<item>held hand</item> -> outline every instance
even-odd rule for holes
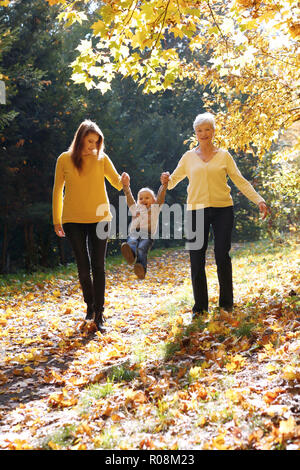
[[[130,179],[129,175],[125,172],[123,172],[121,176],[121,179],[123,186],[129,186],[130,184]]]
[[[265,202],[261,202],[260,204],[259,202],[259,209],[262,215],[262,220],[264,220],[267,216],[270,211]]]
[[[65,233],[61,224],[54,224],[54,229],[57,236],[61,237],[65,237]]]
[[[170,177],[170,173],[168,172],[163,172],[161,175],[160,180],[162,185],[164,185],[168,183]]]

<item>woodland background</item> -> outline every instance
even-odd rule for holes
[[[195,115],[209,109],[224,121],[224,101],[220,101],[217,86],[221,85],[213,75],[204,83],[186,74],[175,83],[176,70],[169,82],[144,94],[145,89],[132,73],[111,75],[106,93],[101,93],[87,77],[84,81],[78,72],[78,50],[86,56],[81,41],[91,38],[91,28],[103,23],[101,13],[95,7],[114,8],[118,2],[78,2],[33,0],[29,1],[0,1],[0,76],[6,87],[6,104],[0,104],[0,270],[3,275],[22,269],[29,271],[51,267],[69,262],[72,258],[66,240],[59,240],[54,234],[51,217],[51,200],[56,158],[68,148],[76,128],[83,119],[89,118],[97,122],[105,135],[106,150],[119,172],[126,171],[131,175],[133,192],[146,185],[158,190],[160,171],[174,169],[180,157],[189,146],[193,135],[192,124]],[[272,214],[267,225],[260,222],[257,209],[232,187],[236,216],[234,241],[253,240],[268,236],[277,237],[296,229],[299,164],[298,153],[290,149],[297,141],[297,125],[299,111],[287,111],[288,119],[282,111],[282,119],[296,128],[287,134],[273,124],[280,139],[275,139],[258,159],[256,155],[259,145],[237,149],[236,141],[243,141],[247,126],[256,126],[261,135],[270,131],[264,122],[263,109],[259,115],[260,122],[248,112],[242,117],[242,123],[227,120],[227,137],[234,130],[237,135],[231,150],[242,172],[265,198],[272,209]],[[272,96],[277,107],[287,96],[278,94],[274,84],[274,90],[260,91],[253,103],[269,107],[268,121],[272,120]],[[191,63],[195,60],[187,47],[188,33],[168,35],[169,46],[180,48]],[[167,194],[166,203],[185,202],[186,182]],[[197,67],[206,66],[212,51],[197,54]],[[107,184],[110,201],[117,208],[119,193]],[[109,253],[119,253],[119,239],[109,243]],[[235,93],[242,102],[247,102],[246,90],[236,88]],[[169,246],[179,241],[163,240],[157,242],[157,246]],[[64,7],[65,22],[57,20],[60,6]],[[297,35],[289,50],[294,55]],[[229,118],[234,118],[234,113],[227,102]],[[81,7],[87,9],[85,15],[78,18]],[[211,2],[216,9],[225,2]],[[291,8],[293,2],[278,2]],[[297,88],[297,81],[293,80],[288,85]],[[297,103],[290,103],[290,109],[297,108]],[[237,2],[241,8],[248,2]],[[226,18],[220,9],[218,17]],[[192,2],[178,2],[184,6]],[[202,5],[210,2],[195,2]],[[270,2],[255,2],[264,5]],[[270,80],[270,89],[275,82]],[[144,2],[149,6],[154,2]]]
[[[299,74],[299,6],[297,0],[101,0],[0,0],[0,81],[6,85],[6,105],[0,101],[0,448],[12,450],[145,450],[295,450],[300,448],[300,370],[299,259],[296,240],[299,212],[299,127],[300,113]],[[232,186],[236,217],[232,251],[235,305],[231,314],[218,307],[218,280],[211,243],[208,250],[206,264],[210,302],[209,312],[193,321],[191,313],[193,302],[188,254],[175,240],[156,240],[155,249],[150,252],[147,276],[142,282],[120,256],[119,239],[110,241],[106,269],[105,332],[96,332],[94,322],[84,322],[85,309],[76,268],[67,243],[54,235],[51,217],[51,202],[55,165],[58,155],[67,149],[79,123],[87,117],[96,121],[104,132],[107,152],[119,172],[126,171],[131,175],[133,193],[146,184],[157,191],[161,170],[173,171],[182,153],[194,143],[192,125],[195,115],[206,110],[217,114],[217,144],[230,150],[242,172],[265,198],[272,213],[262,222],[257,208]],[[185,203],[186,181],[167,194],[167,203]],[[107,183],[110,202],[117,208],[119,193]]]

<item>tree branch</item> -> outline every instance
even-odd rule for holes
[[[209,0],[206,0],[208,6],[212,17],[215,24],[220,33],[221,36],[225,42],[227,51],[228,51],[228,43],[227,39],[223,34],[217,21],[216,20],[213,9],[212,8],[210,4]]]

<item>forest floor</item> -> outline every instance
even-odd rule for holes
[[[211,311],[193,322],[191,313],[192,297],[188,254],[183,248],[154,252],[150,256],[147,277],[142,282],[136,278],[131,267],[124,262],[110,263],[107,268],[106,312],[105,333],[95,332],[92,322],[84,323],[85,311],[75,269],[43,278],[28,277],[23,281],[16,279],[0,285],[0,449],[76,449],[80,450],[101,449],[167,449],[171,450],[222,449],[243,450],[250,449],[289,450],[300,449],[300,348],[299,269],[295,244],[289,240],[277,246],[267,241],[254,243],[234,244],[232,251],[235,297],[235,308],[231,314],[218,308],[218,283],[212,248],[210,247],[207,259],[207,273]]]

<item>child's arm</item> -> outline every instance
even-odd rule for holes
[[[136,202],[133,197],[130,187],[130,178],[128,174],[123,174],[122,177],[123,191],[126,197],[126,201],[128,206],[130,210],[132,215],[135,216],[136,214]]]
[[[164,203],[165,199],[166,191],[168,186],[168,182],[165,182],[167,183],[161,185],[158,191],[157,195],[157,199],[156,203],[159,205],[162,205]]]
[[[136,206],[136,201],[135,201],[133,196],[129,185],[127,186],[123,185],[123,191],[126,197],[127,204],[130,209],[132,206]]]

